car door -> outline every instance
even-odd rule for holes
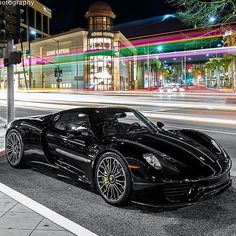
[[[75,112],[71,112],[63,113],[56,123],[51,127],[49,129],[46,134],[46,137],[51,154],[55,157],[55,161],[57,165],[70,171],[77,173],[81,179],[86,178],[86,174],[88,169],[88,165],[91,165],[92,158],[88,157],[88,152],[94,144],[94,137],[91,128],[88,114],[81,112],[77,111]]]

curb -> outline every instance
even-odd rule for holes
[[[75,235],[92,236],[98,236],[98,235],[94,233],[80,225],[72,221],[57,213],[52,210],[33,200],[25,195],[22,194],[1,183],[0,184],[0,191],[16,201],[17,202],[22,204],[33,211],[45,218],[53,222],[59,226],[72,233]],[[56,235],[58,234],[47,234],[45,230],[45,234],[43,232],[37,235]],[[17,234],[13,234],[16,235],[24,235],[19,233]],[[35,234],[34,233],[34,228],[31,233]],[[65,234],[59,234],[62,235],[67,235],[66,231]]]
[[[5,149],[0,149],[0,158],[6,157],[5,156]]]

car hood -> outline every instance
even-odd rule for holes
[[[186,178],[193,178],[195,177],[200,178],[214,176],[219,175],[225,172],[229,167],[229,161],[223,154],[218,154],[214,152],[211,148],[206,145],[204,145],[185,135],[180,132],[170,131],[166,131],[164,130],[158,133],[142,133],[128,134],[120,140],[124,143],[129,143],[133,145],[138,146],[143,149],[143,151],[147,153],[149,152],[155,154],[161,163],[163,167],[163,171],[168,171],[185,177]]]

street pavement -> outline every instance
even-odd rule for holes
[[[122,207],[114,207],[108,204],[92,189],[89,186],[74,180],[58,175],[49,167],[38,164],[33,165],[25,169],[17,170],[12,168],[5,162],[0,162],[0,182],[25,195],[38,202],[78,224],[95,233],[102,236],[135,236],[139,235],[146,236],[190,236],[236,236],[236,180],[233,176],[233,186],[222,194],[210,197],[192,206],[175,209],[165,209],[150,207],[146,207],[134,204],[130,204]]]
[[[22,204],[5,194],[0,191],[0,236],[50,236],[54,235],[59,236],[72,236],[75,235],[65,230],[64,228],[57,225],[53,222],[42,216],[42,215],[38,214]]]
[[[49,219],[43,215],[27,207],[19,201],[17,197],[13,198],[6,194],[1,188],[4,184],[36,201],[35,204],[40,203],[74,222],[100,235],[190,235],[226,235],[236,235],[235,213],[236,205],[235,198],[236,180],[233,176],[233,187],[228,190],[222,195],[216,196],[190,207],[177,209],[173,211],[149,208],[133,205],[123,208],[115,208],[108,205],[98,196],[80,184],[72,185],[57,178],[53,178],[39,168],[34,167],[28,170],[14,170],[8,166],[5,160],[1,157],[0,161],[0,236],[13,236],[38,235],[42,236],[53,235],[76,235],[65,229],[63,224],[56,224],[53,219]],[[232,144],[235,134],[230,135],[226,125],[220,132],[216,132],[209,127],[205,128],[212,131],[218,141],[221,137],[223,143],[230,151],[233,158],[235,157],[235,150]],[[42,106],[34,110],[30,110],[30,106],[23,109],[23,104],[20,110],[22,116],[34,115],[32,111],[38,114],[47,113]],[[5,120],[0,117],[0,151],[4,146]],[[44,104],[51,108],[46,111],[54,112],[62,108]],[[227,118],[233,120],[235,115],[232,115],[235,109],[233,107],[232,112]],[[145,112],[154,111],[150,106]],[[78,106],[78,101],[74,101],[73,105]],[[226,104],[220,104],[222,109]],[[146,103],[151,102],[147,99]],[[177,126],[174,122],[173,127]],[[73,100],[74,96],[69,99]],[[63,105],[68,106],[65,102]],[[158,105],[156,101],[154,105]]]
[[[36,201],[34,204],[40,203],[70,220],[99,235],[111,236],[114,235],[147,235],[186,236],[190,235],[197,236],[230,236],[236,235],[236,210],[236,180],[233,176],[233,187],[221,195],[210,198],[195,205],[189,207],[172,210],[167,210],[144,207],[132,204],[129,206],[118,208],[113,207],[105,203],[101,197],[82,184],[78,183],[74,183],[71,179],[67,179],[62,176],[53,177],[51,170],[47,171],[43,168],[35,166],[33,168],[18,170],[10,168],[3,157],[0,164],[0,236],[49,236],[54,235],[58,236],[77,235],[65,230],[64,224],[57,224],[53,221],[20,203],[18,198],[13,199],[4,193],[1,192],[2,186],[6,185],[15,190]],[[232,137],[227,134],[220,134],[216,133],[216,138],[225,140],[226,136],[230,138],[224,142],[229,143],[228,149],[233,153],[236,151],[232,148]],[[3,147],[3,139],[5,120],[1,119],[1,147]],[[35,113],[46,113],[49,111],[35,110]],[[34,110],[20,110],[25,114]],[[174,122],[172,126],[177,126]]]

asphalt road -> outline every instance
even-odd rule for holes
[[[233,186],[221,195],[214,196],[189,207],[168,210],[157,208],[145,207],[133,204],[121,208],[110,206],[91,188],[87,185],[76,182],[70,179],[58,176],[53,169],[40,165],[25,169],[18,170],[10,167],[3,159],[0,163],[0,182],[22,193],[62,215],[99,235],[107,236],[118,235],[150,235],[169,235],[178,236],[189,235],[193,236],[198,235],[220,235],[236,235],[236,179],[233,179]]]
[[[21,170],[17,170],[10,168],[4,160],[0,160],[0,182],[24,194],[86,228],[99,235],[171,235],[175,236],[180,235],[236,235],[236,178],[233,177],[233,186],[221,195],[215,196],[194,205],[188,207],[171,210],[167,210],[156,208],[144,207],[139,205],[131,204],[125,207],[119,208],[108,205],[104,201],[96,192],[93,188],[85,184],[80,183],[60,175],[53,169],[44,165],[34,164],[28,168]],[[236,172],[236,127],[231,125],[185,121],[178,120],[174,119],[160,119],[166,123],[166,128],[183,128],[181,127],[193,128],[204,131],[218,140],[231,156],[234,164],[233,169]],[[57,111],[71,107],[72,102],[61,101],[54,104],[52,100],[45,102],[45,107],[39,106],[38,108],[37,103],[28,101],[18,106],[16,110],[16,117],[35,115],[41,115]],[[222,117],[226,119],[234,117],[235,113],[231,110],[220,113],[216,110],[206,109],[194,109],[194,111],[176,106],[175,110],[182,114],[190,117],[196,113],[201,117]],[[141,104],[137,107],[142,111],[157,114],[166,113],[170,114],[174,111],[167,109],[159,110],[155,105],[147,107]],[[6,107],[4,104],[0,106],[0,116],[5,117]],[[84,102],[81,103],[77,102],[75,106],[85,106]]]

